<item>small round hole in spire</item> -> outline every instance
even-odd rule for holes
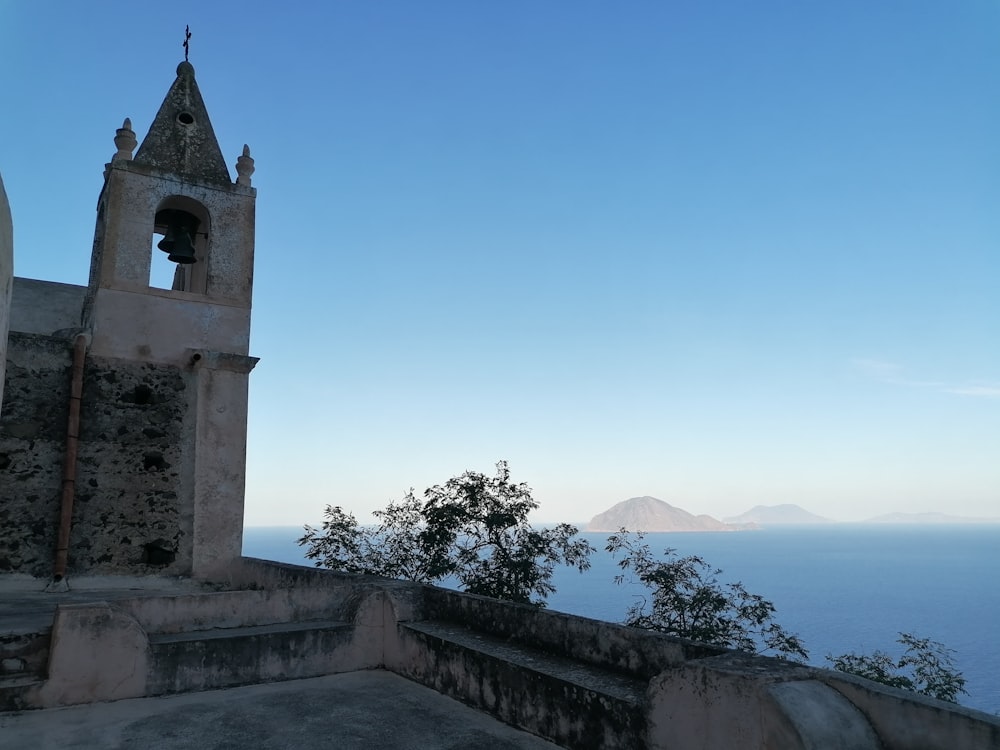
[[[194,118],[192,114],[188,112],[184,111],[178,114],[177,119],[181,124],[186,126],[194,123]]]

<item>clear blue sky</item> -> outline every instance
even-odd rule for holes
[[[264,2],[62,3],[0,0],[1,89],[0,164],[14,213],[17,275],[86,284],[96,202],[116,127],[129,115],[141,139],[173,78],[186,22],[193,28],[191,60],[229,165],[247,142],[257,163],[257,255],[252,353],[262,358],[251,379],[247,522],[254,525],[317,522],[326,503],[341,504],[363,517],[389,500],[470,469],[489,471],[500,458],[535,489],[539,520],[584,520],[626,497],[649,493],[694,512],[726,516],[760,503],[792,502],[844,521],[902,509],[1000,516],[1000,3],[995,0],[787,2]]]

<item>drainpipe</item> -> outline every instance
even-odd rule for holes
[[[63,465],[60,520],[52,581],[46,590],[53,592],[69,590],[65,580],[75,492],[77,459],[80,427],[80,415],[85,358],[90,338],[88,334],[81,333],[77,335],[74,342],[69,409],[66,436],[66,446]]]

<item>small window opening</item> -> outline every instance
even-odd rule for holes
[[[171,564],[175,561],[177,552],[174,545],[168,541],[163,539],[157,539],[153,541],[143,544],[142,562],[148,565],[160,567],[164,567]]]
[[[178,114],[177,119],[181,124],[186,126],[190,125],[194,123],[194,118],[192,114],[188,112],[184,111]]]
[[[143,466],[146,471],[162,471],[170,467],[169,465],[165,460],[162,454],[158,452],[145,453],[143,459]]]
[[[139,405],[150,405],[156,402],[155,394],[149,386],[144,384],[140,384],[135,387],[133,391],[123,394],[121,400],[125,402],[132,403]]]

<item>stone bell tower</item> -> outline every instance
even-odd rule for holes
[[[248,376],[257,360],[248,356],[252,292],[256,190],[250,186],[254,166],[246,145],[237,161],[237,181],[231,180],[190,63],[184,61],[177,68],[177,75],[134,157],[136,138],[127,119],[114,138],[117,150],[105,171],[105,183],[99,199],[89,286],[83,313],[84,326],[91,330],[90,358],[142,367],[149,373],[175,373],[179,383],[141,386],[131,394],[134,403],[183,399],[184,408],[177,411],[183,427],[169,446],[174,460],[166,482],[174,487],[166,499],[176,502],[181,533],[177,545],[168,539],[164,551],[177,556],[172,565],[202,575],[240,554],[242,535]],[[165,253],[176,266],[170,290],[151,287],[150,273],[155,254]],[[162,430],[154,424],[143,435],[155,442]],[[144,460],[148,471],[156,470],[157,452]]]
[[[246,147],[237,165],[239,176],[235,184],[231,180],[199,90],[192,64],[183,61],[177,68],[177,76],[136,154],[131,156],[137,140],[127,119],[114,140],[118,150],[105,172],[105,183],[99,201],[89,288],[89,322],[93,329],[92,354],[179,364],[200,349],[243,355],[248,353],[253,270],[255,190],[249,184],[254,165]],[[171,290],[150,287],[151,265],[157,252],[166,252],[177,266]]]
[[[21,278],[13,278],[0,444],[0,570],[60,580],[80,572],[210,576],[241,555],[249,374],[257,360],[248,356],[253,276],[255,191],[250,183],[254,167],[247,146],[236,160],[237,180],[231,180],[190,63],[179,64],[177,75],[140,147],[128,119],[116,133],[114,155],[104,171],[87,287]],[[154,260],[174,269],[167,284],[151,278]]]

